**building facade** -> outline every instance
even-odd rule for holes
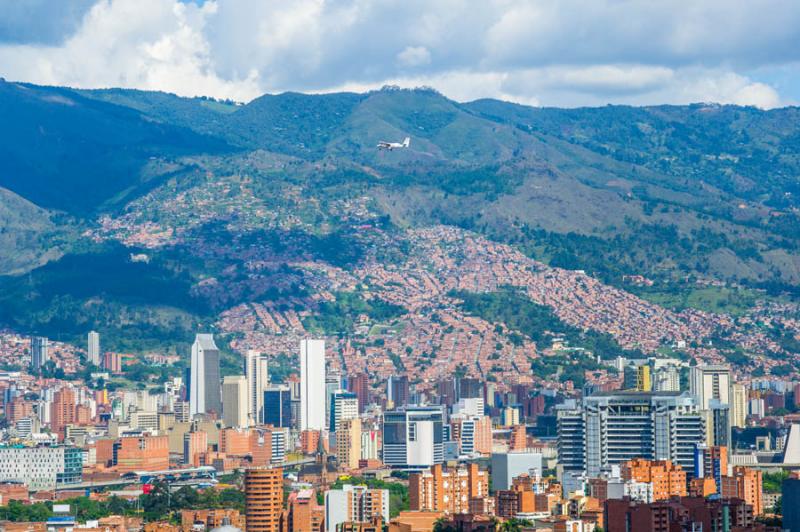
[[[325,408],[326,404],[325,397],[325,375],[326,371],[325,364],[325,340],[303,339],[300,346],[300,367],[301,371],[300,382],[300,430],[325,430]]]
[[[444,411],[443,406],[409,406],[383,413],[383,463],[394,468],[417,469],[426,469],[433,465],[444,463]]]
[[[220,381],[220,353],[211,334],[197,334],[192,346],[190,376],[190,415],[194,416],[198,414],[215,413],[219,416],[222,412]]]

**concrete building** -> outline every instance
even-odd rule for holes
[[[245,374],[247,384],[248,396],[248,423],[252,425],[262,424],[264,417],[263,405],[264,397],[264,393],[269,386],[269,380],[268,359],[266,355],[260,352],[252,350],[248,350],[244,358]]]
[[[358,469],[361,456],[361,442],[362,438],[361,421],[358,417],[341,420],[336,433],[336,455],[339,466],[352,470]]]
[[[245,469],[244,484],[247,532],[278,532],[280,528],[280,520],[283,507],[283,473],[282,468],[265,467]]]
[[[300,382],[300,430],[325,430],[325,375],[326,371],[325,364],[325,340],[303,339],[300,346],[300,367],[301,371]]]
[[[705,410],[709,409],[712,400],[716,400],[723,404],[731,405],[731,387],[732,383],[731,379],[730,368],[726,366],[716,365],[701,365],[692,367],[690,371],[690,393],[697,398],[700,409]]]
[[[477,464],[471,463],[465,468],[461,468],[445,471],[441,465],[435,465],[428,471],[412,473],[409,477],[409,502],[411,511],[443,511],[447,514],[454,514],[469,513],[469,504],[471,499],[489,496],[489,484],[488,473],[480,470]]]
[[[782,525],[782,529],[786,531],[795,531],[800,530],[800,478],[788,478],[783,480],[781,492],[782,498],[782,513],[783,520]]]
[[[394,468],[415,469],[426,469],[433,465],[444,463],[444,407],[440,405],[434,406],[407,406],[396,410],[385,412],[383,418],[383,463]]]
[[[371,523],[377,518],[382,519],[383,523],[388,523],[389,517],[389,491],[384,489],[370,489],[365,486],[344,485],[340,490],[328,490],[325,494],[325,531],[330,532],[337,532],[337,527],[343,523]]]
[[[248,391],[248,382],[246,376],[227,376],[223,378],[222,391],[223,421],[226,427],[248,427],[250,424],[250,399]]]
[[[264,398],[262,403],[263,415],[262,423],[266,425],[271,425],[275,427],[292,428],[291,391],[290,386],[282,385],[268,387],[263,394]]]
[[[42,368],[49,360],[49,340],[45,337],[31,337],[31,365],[33,370],[36,371]]]
[[[24,483],[31,491],[52,490],[81,482],[82,476],[82,452],[80,448],[64,446],[12,447],[0,446],[0,477],[5,481],[18,481]]]
[[[100,337],[99,333],[95,331],[90,331],[87,336],[87,360],[92,364],[99,367],[101,363],[100,344]]]
[[[696,399],[690,395],[673,392],[601,392],[583,399],[581,407],[572,400],[557,407],[559,461],[564,470],[580,472],[592,477],[598,476],[615,465],[637,458],[653,460],[670,460],[690,471],[694,465],[694,447],[705,442],[705,423]]]
[[[509,453],[493,453],[491,457],[491,472],[493,485],[494,489],[503,490],[510,489],[513,479],[523,474],[531,474],[531,471],[535,471],[538,475],[542,475],[542,454],[533,452],[511,452]]]
[[[341,390],[337,390],[333,395],[331,402],[330,427],[330,432],[336,432],[340,423],[345,420],[358,417],[359,413],[358,396],[354,393]]]
[[[220,415],[222,411],[220,384],[220,353],[211,334],[197,334],[192,346],[190,376],[190,415],[213,413]]]
[[[732,384],[731,411],[731,425],[734,427],[744,428],[746,426],[747,406],[747,392],[745,386],[741,384]]]

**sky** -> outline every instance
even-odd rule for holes
[[[752,105],[767,109],[800,103],[800,0],[216,0],[0,0],[0,76],[8,80],[86,88],[122,87],[164,91],[186,96],[204,95],[246,102],[264,93],[365,91],[389,85],[433,87],[456,101],[496,98],[532,105],[568,107],[625,104],[641,105],[713,102]]]

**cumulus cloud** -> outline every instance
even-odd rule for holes
[[[683,4],[605,0],[489,0],[477,3],[464,0],[296,0],[289,2],[278,0],[86,0],[42,29],[36,16],[0,3],[0,20],[14,20],[0,25],[0,74],[10,79],[84,87],[117,86],[164,90],[185,95],[202,94],[248,100],[262,93],[289,90],[314,91],[375,88],[387,83],[432,86],[459,101],[493,96],[531,104],[573,106],[612,103],[652,104],[709,101],[773,107],[794,99],[751,73],[786,68],[799,78],[800,50],[800,3],[793,0],[711,0]],[[31,0],[23,3],[38,8],[49,0]],[[65,4],[59,0],[50,0],[52,6]]]

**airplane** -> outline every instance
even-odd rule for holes
[[[406,137],[402,143],[381,141],[377,145],[378,149],[386,149],[390,151],[397,149],[408,148],[410,145],[410,137]]]

